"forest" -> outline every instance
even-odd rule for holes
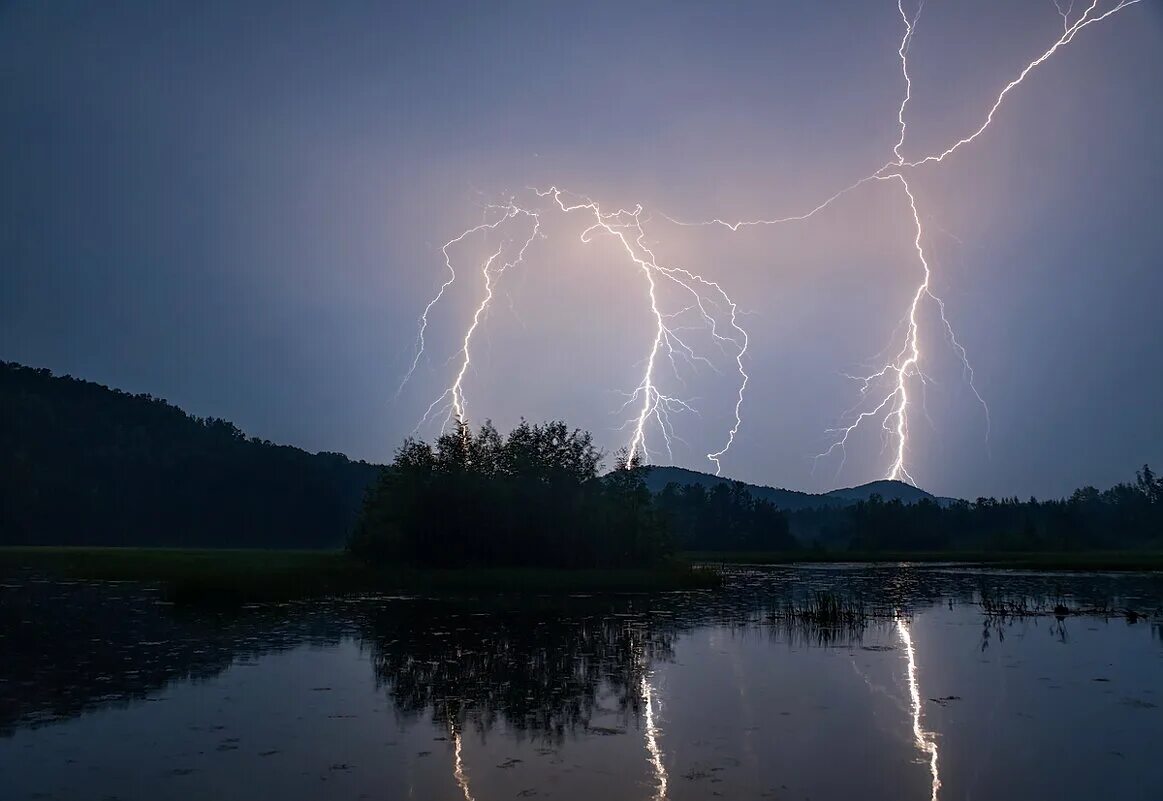
[[[816,548],[861,551],[1055,551],[1157,550],[1163,548],[1163,479],[1144,464],[1132,480],[1101,491],[1093,487],[1080,488],[1064,499],[983,498],[942,502],[926,499],[906,505],[898,500],[886,501],[876,495],[845,508],[820,508],[789,512],[790,524],[802,541]]]
[[[107,545],[134,546],[332,548],[341,546],[355,521],[364,489],[374,480],[378,468],[337,453],[313,453],[244,435],[233,423],[217,418],[199,418],[148,394],[133,394],[5,361],[0,364],[0,544]]]
[[[682,551],[793,551],[799,547],[799,542],[790,532],[787,514],[770,501],[755,498],[742,482],[719,483],[708,489],[701,484],[681,485],[672,481],[656,497],[656,502]]]

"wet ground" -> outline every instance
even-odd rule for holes
[[[180,612],[140,585],[58,582],[26,575],[5,577],[0,593],[0,799],[468,799],[815,799],[1152,799],[1163,797],[1163,574],[1034,574],[940,566],[735,568],[727,590],[654,596],[440,599],[378,598],[259,607],[230,615]],[[825,592],[861,614],[825,623],[790,613]]]

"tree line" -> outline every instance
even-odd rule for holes
[[[789,531],[788,515],[771,502],[753,497],[743,482],[718,483],[709,489],[701,484],[682,485],[672,481],[657,495],[657,503],[680,549],[691,551],[791,551],[799,547],[799,542]]]
[[[926,499],[909,505],[875,496],[849,507],[802,510],[790,513],[791,526],[801,539],[819,547],[872,551],[1012,550],[1019,551],[1131,550],[1163,548],[1163,480],[1145,464],[1130,482],[1123,482],[1103,492],[1091,486],[1078,489],[1067,498],[1052,500],[982,497],[973,501],[957,500],[945,503]]]

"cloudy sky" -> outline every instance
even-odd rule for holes
[[[669,221],[795,217],[891,159],[904,84],[898,54],[904,24],[893,2],[817,3],[46,3],[0,2],[0,357],[166,398],[195,414],[222,416],[263,438],[384,461],[457,374],[460,344],[482,292],[481,260],[512,244],[501,231],[470,236],[450,249],[459,278],[430,316],[426,354],[403,392],[395,392],[414,355],[417,316],[446,276],[440,245],[488,218],[486,205],[514,197],[534,208],[533,187],[561,186],[611,209],[643,205],[644,239],[659,263],[716,280],[737,304],[750,339],[740,435],[722,460],[724,473],[754,482],[814,491],[883,477],[897,448],[872,417],[850,437],[846,453],[813,460],[834,441],[829,431],[877,403],[847,376],[877,370],[906,343],[902,321],[921,275],[909,202],[898,181],[869,182],[806,221],[741,229],[678,226]],[[907,466],[919,485],[945,495],[1061,495],[1082,484],[1111,485],[1146,461],[1163,463],[1163,322],[1160,127],[1163,122],[1163,4],[1145,0],[1081,31],[1009,94],[985,133],[943,161],[910,171],[935,291],[970,358],[990,427],[930,301],[918,313],[924,383],[911,377]],[[655,332],[644,275],[608,235],[581,242],[587,219],[540,204],[541,236],[496,285],[495,302],[475,332],[463,388],[471,421],[561,418],[590,429],[610,452],[628,441],[621,395],[639,383]],[[928,1],[908,53],[913,84],[903,156],[910,161],[940,150],[979,127],[1001,88],[1062,35],[1064,22],[1051,0]],[[732,355],[697,330],[688,335],[709,362],[659,366],[657,386],[699,411],[674,415],[674,462],[703,471],[730,429],[738,377]],[[647,427],[647,446],[667,462],[658,427]],[[679,312],[685,302],[672,292],[662,312]]]

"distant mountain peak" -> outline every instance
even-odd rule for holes
[[[915,503],[921,500],[938,500],[932,494],[915,486],[898,480],[886,479],[881,479],[853,487],[836,489],[823,494],[827,497],[842,498],[846,500],[866,500],[873,495],[879,495],[885,500],[900,500],[905,503]]]
[[[753,497],[768,500],[784,510],[791,511],[831,506],[847,506],[876,495],[887,501],[896,500],[909,504],[927,500],[945,503],[949,500],[939,498],[924,490],[902,481],[883,479],[852,487],[840,488],[824,493],[816,494],[782,488],[750,484],[743,482]],[[696,484],[711,487],[721,483],[734,483],[736,479],[673,466],[648,466],[642,468],[647,485],[653,492],[661,492],[670,482],[681,485]]]

